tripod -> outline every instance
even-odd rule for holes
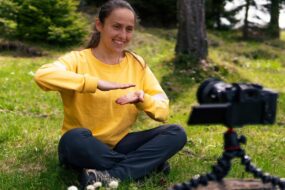
[[[245,151],[239,146],[246,143],[246,137],[242,135],[239,138],[237,134],[232,128],[228,128],[228,129],[224,134],[224,150],[221,158],[217,159],[217,164],[212,167],[212,172],[202,175],[200,175],[180,184],[176,184],[168,190],[190,190],[202,185],[206,186],[209,181],[220,181],[227,175],[231,168],[231,160],[235,158],[241,158],[241,164],[245,166],[246,171],[253,174],[255,178],[260,178],[263,183],[270,183],[274,186],[279,186],[280,190],[285,190],[285,181],[275,176],[272,176],[267,173],[263,173],[261,169],[255,167],[251,162],[250,157],[246,155]]]

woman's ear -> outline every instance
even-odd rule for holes
[[[100,20],[98,19],[100,18],[96,18],[95,21],[95,26],[97,31],[101,32],[103,26]]]

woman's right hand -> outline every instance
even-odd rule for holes
[[[102,80],[99,80],[98,83],[97,88],[102,91],[106,91],[118,89],[124,89],[132,87],[136,87],[135,86],[134,84],[124,84],[113,82],[106,81]]]

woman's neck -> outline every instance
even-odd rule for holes
[[[109,64],[119,64],[123,57],[123,52],[118,53],[116,52],[108,52],[102,48],[98,47],[94,48],[92,48],[92,52],[95,57],[104,63]]]

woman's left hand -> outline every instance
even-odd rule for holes
[[[122,105],[126,104],[133,103],[143,102],[144,100],[144,91],[140,90],[139,91],[131,92],[126,95],[125,95],[121,97],[116,100],[116,103]]]

